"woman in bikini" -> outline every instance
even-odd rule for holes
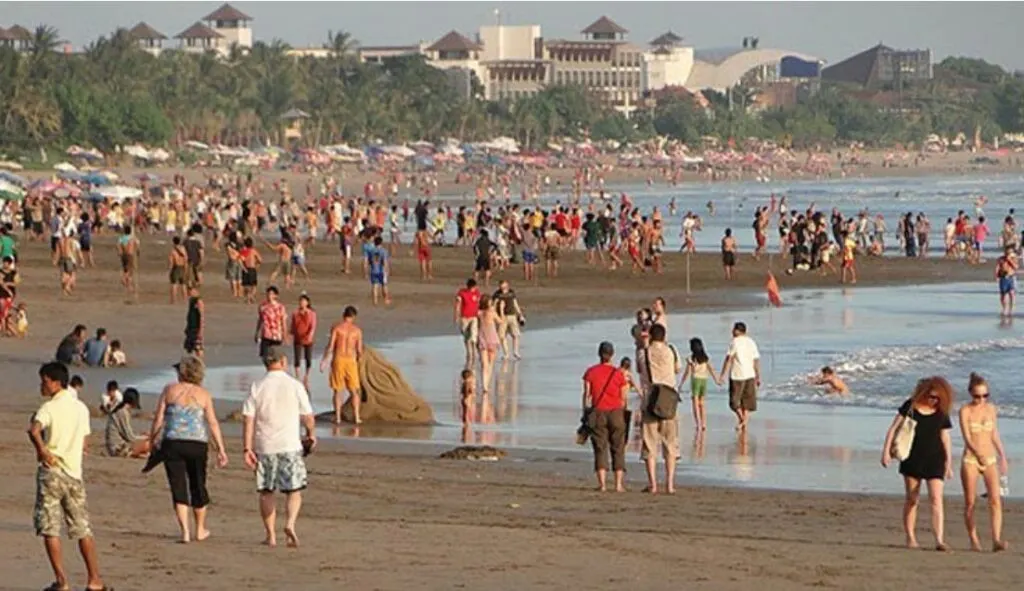
[[[968,389],[972,401],[959,410],[960,427],[965,446],[961,466],[961,477],[965,500],[964,516],[973,551],[981,551],[974,515],[978,478],[983,478],[987,493],[992,532],[993,552],[1005,551],[1009,545],[1002,539],[1002,500],[1000,490],[1000,474],[1007,474],[1008,464],[997,426],[997,408],[989,402],[989,387],[987,381],[978,374],[971,373]]]

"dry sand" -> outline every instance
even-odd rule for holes
[[[1018,551],[1000,555],[967,553],[957,484],[951,481],[946,523],[955,554],[900,550],[899,497],[813,494],[682,487],[673,498],[593,493],[589,461],[503,460],[493,463],[449,461],[364,442],[329,443],[309,460],[311,484],[299,529],[302,549],[264,549],[251,476],[242,466],[238,438],[228,438],[232,465],[210,476],[212,540],[179,546],[165,482],[160,474],[141,476],[140,463],[101,456],[102,424],[97,422],[85,480],[105,579],[118,589],[456,589],[609,589],[627,586],[638,589],[901,589],[924,585],[934,589],[1014,589],[1024,572]],[[98,268],[84,271],[74,298],[55,297],[57,277],[42,243],[23,244],[23,298],[29,305],[32,333],[26,341],[0,340],[0,471],[6,475],[0,493],[0,589],[39,589],[52,580],[44,553],[31,528],[35,459],[23,431],[39,400],[35,370],[75,322],[104,327],[126,344],[134,369],[118,371],[86,370],[87,396],[94,400],[106,379],[122,379],[167,364],[180,355],[185,306],[166,304],[165,239],[145,236],[141,302],[124,305],[110,237],[97,239]],[[668,255],[666,275],[637,277],[588,269],[576,252],[565,257],[562,277],[533,286],[515,285],[534,325],[622,315],[662,294],[674,311],[722,306],[764,305],[761,290],[767,263],[741,256],[739,281],[723,287],[716,255],[697,256],[692,263],[692,295],[685,294],[682,258]],[[347,303],[358,305],[368,342],[449,330],[453,292],[470,271],[470,256],[464,251],[437,249],[437,280],[428,286],[415,281],[414,260],[405,253],[395,260],[393,308],[372,309],[363,279],[337,275],[336,247],[321,244],[308,253],[316,279],[307,287],[325,325]],[[208,362],[214,366],[253,362],[254,308],[230,301],[221,278],[222,258],[214,253],[206,277]],[[991,279],[991,269],[937,260],[893,259],[860,261],[861,285]],[[784,297],[794,287],[835,287],[836,277],[779,275]],[[1006,539],[1024,543],[1021,505],[1007,506]],[[70,546],[64,559],[78,585],[84,571]],[[920,519],[921,542],[928,542],[926,509]],[[982,508],[980,519],[983,536],[989,520]],[[893,492],[900,491],[899,477],[892,471]],[[292,304],[298,290],[283,295]],[[628,469],[642,470],[633,457]]]

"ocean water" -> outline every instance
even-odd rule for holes
[[[665,218],[667,248],[676,250],[681,246],[680,233],[682,215],[691,210],[703,218],[703,231],[696,233],[695,240],[699,250],[717,250],[724,228],[732,228],[739,241],[741,250],[752,250],[754,242],[752,226],[754,212],[758,206],[769,205],[771,194],[786,195],[789,210],[803,212],[813,202],[818,210],[828,214],[834,206],[850,218],[863,209],[884,216],[888,228],[886,236],[887,250],[897,247],[895,234],[898,217],[908,212],[924,212],[932,221],[932,244],[941,246],[945,218],[954,217],[959,209],[976,219],[975,199],[982,194],[989,200],[983,209],[993,233],[989,247],[995,248],[1001,222],[1010,209],[1024,204],[1024,174],[1004,174],[987,177],[950,177],[810,180],[728,183],[687,183],[674,187],[663,184],[648,186],[644,184],[611,188],[606,192],[617,213],[620,193],[627,193],[646,216],[657,205]],[[541,202],[547,205],[566,200],[566,196],[551,193],[544,196]],[[778,245],[778,233],[773,231],[769,233],[769,247],[775,250]],[[668,206],[672,198],[676,198],[677,214],[669,216]],[[706,206],[709,201],[715,204],[715,214],[711,215]]]
[[[759,408],[747,437],[736,436],[725,390],[712,386],[707,399],[709,430],[704,436],[693,431],[685,389],[680,418],[684,449],[679,478],[766,487],[899,493],[899,477],[878,467],[882,438],[897,409],[921,377],[940,374],[951,380],[963,402],[968,374],[975,370],[990,379],[994,402],[1000,407],[1002,435],[1012,461],[1024,452],[1024,390],[1020,386],[1019,361],[1024,351],[1024,336],[1016,322],[999,319],[995,284],[961,284],[784,292],[784,308],[670,315],[670,339],[685,353],[689,337],[702,338],[716,366],[720,365],[734,321],[744,321],[760,347],[764,379]],[[426,428],[341,430],[334,435],[434,441],[455,444],[462,442],[553,450],[587,461],[572,439],[579,417],[582,372],[595,361],[598,342],[612,340],[619,356],[632,354],[629,318],[547,328],[531,325],[524,334],[522,361],[499,363],[490,394],[478,403],[476,423],[465,433],[458,422],[457,384],[464,353],[457,333],[374,344],[372,326],[364,327],[368,341],[400,367],[411,385],[433,406],[438,424]],[[239,401],[263,371],[256,366],[209,369],[207,385],[218,398]],[[853,391],[849,397],[830,396],[807,382],[824,364],[833,366]],[[316,409],[327,410],[330,399],[324,376],[316,373],[311,386]],[[163,373],[140,385],[144,391],[155,391],[173,376]],[[953,439],[958,458],[962,444],[958,432]],[[631,476],[643,474],[637,465]]]

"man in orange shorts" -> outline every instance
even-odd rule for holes
[[[354,423],[360,424],[361,389],[358,368],[358,362],[363,353],[362,331],[355,323],[357,312],[355,307],[349,306],[344,309],[342,321],[332,327],[330,339],[320,364],[320,371],[324,372],[329,356],[331,360],[331,372],[329,376],[329,385],[333,392],[333,407],[336,424],[340,424],[342,419],[342,411],[341,394],[343,389],[348,390],[352,406]]]

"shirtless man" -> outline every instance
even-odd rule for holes
[[[818,386],[825,386],[827,393],[832,394],[845,395],[849,394],[849,389],[845,383],[834,371],[831,367],[827,366],[821,369],[820,375],[812,378],[811,383]]]
[[[432,255],[430,245],[430,238],[426,230],[420,230],[416,232],[414,240],[414,248],[420,268],[420,275],[421,281],[429,281],[433,279],[433,274]]]
[[[721,241],[721,246],[723,266],[726,280],[732,280],[736,261],[736,254],[737,246],[735,238],[732,235],[731,229],[727,228]]]
[[[176,236],[172,240],[173,245],[168,257],[170,289],[170,303],[173,304],[180,300],[184,300],[185,294],[187,254],[185,248],[182,244],[180,237]]]
[[[73,239],[70,234],[66,232],[62,232],[57,242],[55,253],[57,257],[57,265],[60,271],[60,277],[62,292],[65,295],[71,295],[75,286],[76,276],[76,266]]]
[[[121,263],[122,273],[122,284],[126,291],[126,295],[130,298],[137,298],[137,284],[136,275],[138,267],[137,263],[140,252],[138,241],[132,232],[132,227],[126,224],[123,229],[123,235],[118,239],[117,246],[117,251]]]
[[[279,259],[276,266],[269,279],[270,283],[274,283],[279,273],[284,276],[285,284],[285,288],[290,290],[294,285],[294,273],[292,255],[293,257],[293,250],[288,241],[283,238],[276,245],[272,245],[268,242],[264,241],[268,248],[277,254]]]
[[[361,402],[361,390],[357,364],[363,353],[362,330],[356,325],[357,309],[351,305],[344,309],[342,321],[332,327],[329,341],[325,349],[320,365],[321,373],[325,370],[328,358],[331,358],[331,372],[329,376],[329,385],[333,392],[333,406],[336,424],[340,424],[342,419],[341,393],[344,388],[348,390],[353,411],[354,424],[361,424],[360,408]]]

